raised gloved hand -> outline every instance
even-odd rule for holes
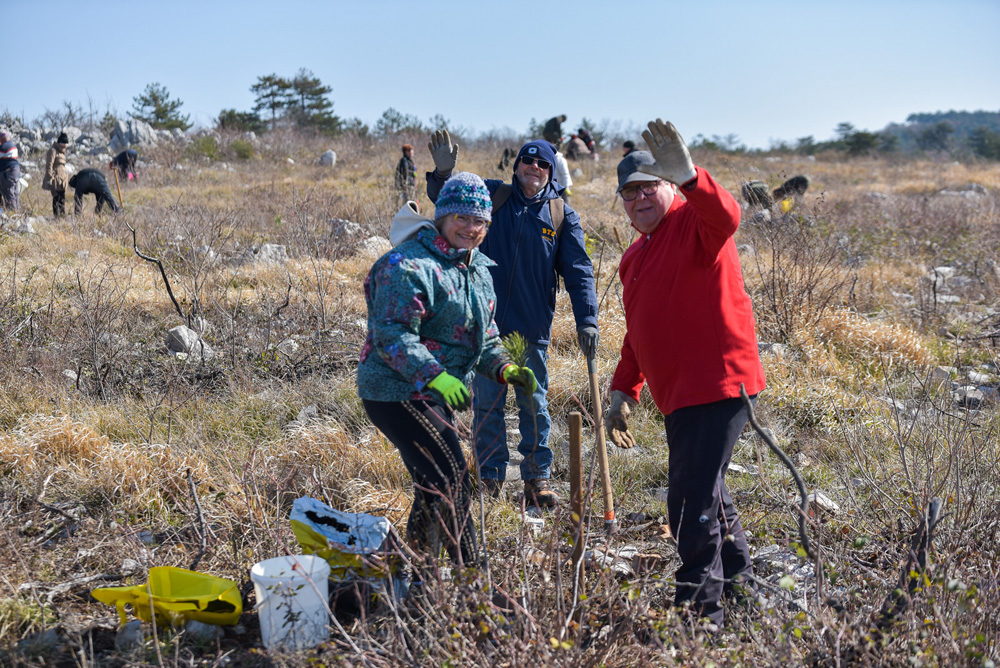
[[[439,176],[448,177],[455,168],[457,161],[457,157],[459,150],[459,145],[451,140],[448,130],[439,131],[438,130],[432,135],[428,147],[431,153],[435,166],[435,170]]]
[[[605,427],[608,438],[618,447],[626,449],[633,447],[635,443],[634,439],[628,428],[628,417],[630,413],[630,406],[636,405],[636,401],[621,391],[613,390],[611,394],[611,405],[605,417]]]
[[[461,380],[445,372],[443,372],[428,383],[428,387],[440,394],[447,404],[455,410],[467,410],[471,405],[471,400],[469,390]]]
[[[642,137],[646,142],[655,160],[655,165],[638,165],[638,171],[655,176],[677,185],[682,185],[697,176],[692,159],[682,138],[672,123],[658,120],[648,123],[648,130],[642,131]]]
[[[596,326],[588,325],[577,327],[578,342],[581,350],[586,358],[590,359],[596,355],[599,339],[599,334]]]
[[[519,386],[532,393],[537,389],[537,381],[531,368],[509,364],[503,368],[501,373],[503,381],[509,385]]]

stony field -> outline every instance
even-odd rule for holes
[[[998,410],[1000,403],[1000,168],[994,163],[701,153],[693,157],[736,195],[750,178],[775,186],[796,173],[810,176],[812,187],[789,215],[765,225],[746,218],[737,237],[769,382],[756,410],[815,495],[806,527],[819,558],[807,559],[798,530],[799,493],[788,470],[749,427],[739,443],[728,479],[771,604],[763,611],[731,610],[726,628],[714,638],[670,611],[677,553],[664,531],[667,455],[661,419],[647,394],[633,416],[637,448],[609,453],[621,533],[606,542],[600,488],[592,497],[585,586],[574,599],[569,568],[571,519],[565,510],[526,520],[517,486],[482,508],[491,574],[443,574],[420,601],[372,603],[362,618],[339,620],[325,646],[299,655],[271,655],[261,647],[248,568],[258,561],[298,549],[287,519],[292,500],[307,494],[340,509],[386,516],[404,534],[411,482],[394,449],[368,422],[355,391],[355,365],[366,330],[362,280],[382,251],[397,201],[391,177],[402,141],[414,143],[419,174],[432,164],[421,136],[375,143],[347,136],[329,142],[272,132],[248,151],[226,152],[234,138],[221,137],[214,159],[170,144],[144,152],[138,182],[123,184],[124,214],[96,216],[92,211],[55,220],[39,174],[20,198],[24,212],[0,236],[0,664],[78,666],[436,665],[551,666],[716,665],[992,665],[1000,653]],[[197,569],[239,582],[246,611],[237,626],[207,637],[169,628],[118,642],[116,611],[90,597],[92,587],[143,583],[150,566],[189,566],[200,556]],[[581,213],[598,279],[601,313],[600,381],[607,391],[625,328],[615,267],[632,236],[615,190],[616,153],[582,164],[571,204]],[[587,366],[578,349],[568,300],[562,292],[553,334],[550,391],[557,488],[568,492],[567,414],[584,412],[584,469],[594,469]],[[458,167],[496,178],[502,143],[480,140],[462,148]],[[179,355],[168,348],[168,331],[187,326],[207,345]],[[929,541],[913,540],[935,498],[942,506]],[[490,583],[517,599],[518,610],[507,614],[491,604]],[[338,152],[336,167],[316,164],[328,147]]]

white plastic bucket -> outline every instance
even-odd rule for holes
[[[297,650],[312,648],[325,640],[329,635],[328,579],[330,574],[329,564],[323,559],[314,555],[299,555],[273,558],[255,564],[251,570],[251,579],[254,584],[263,645],[268,648],[280,646],[286,649]]]

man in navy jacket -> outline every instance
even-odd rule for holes
[[[513,178],[510,184],[490,178],[485,181],[494,203],[492,223],[480,250],[498,265],[491,270],[497,297],[496,322],[502,337],[518,331],[527,341],[527,364],[537,377],[538,389],[532,394],[515,387],[521,439],[517,449],[523,458],[520,468],[527,502],[552,507],[560,501],[548,484],[552,459],[548,438],[551,422],[546,403],[548,349],[560,275],[571,298],[580,347],[587,357],[594,355],[598,344],[597,303],[591,259],[586,252],[585,239],[578,214],[563,202],[551,180],[555,154],[549,141],[537,140],[522,145],[513,166]],[[475,445],[480,474],[486,491],[496,496],[503,484],[509,459],[504,414],[507,386],[478,374],[473,382]],[[446,131],[435,133],[429,145],[436,169],[427,173],[427,195],[435,202],[441,187],[455,168],[459,148]]]

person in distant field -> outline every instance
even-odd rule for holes
[[[586,251],[585,237],[578,214],[560,198],[559,187],[553,183],[554,145],[546,140],[533,140],[522,145],[514,162],[511,183],[489,178],[485,182],[494,207],[491,226],[480,250],[497,265],[490,268],[497,297],[496,322],[502,337],[518,331],[527,342],[527,364],[537,380],[536,389],[514,388],[519,417],[520,441],[517,448],[523,458],[520,467],[526,503],[542,507],[558,506],[560,499],[549,483],[553,453],[548,440],[552,420],[547,409],[548,353],[560,275],[571,302],[580,350],[590,358],[598,347],[597,304],[592,262]],[[500,495],[510,458],[505,417],[507,386],[486,374],[477,374],[473,382],[475,450],[484,489],[491,497]],[[459,148],[446,131],[434,133],[428,146],[436,169],[427,173],[427,194],[433,202],[456,166]]]
[[[114,213],[121,209],[113,196],[104,175],[98,170],[93,168],[87,168],[82,170],[69,179],[68,186],[75,188],[74,207],[74,214],[80,214],[83,207],[83,195],[92,194],[96,196],[96,213],[100,213],[106,203]]]
[[[618,191],[632,226],[641,234],[623,255],[619,268],[626,325],[620,356],[611,383],[611,403],[605,423],[610,441],[624,448],[635,444],[626,421],[645,384],[663,417],[668,448],[668,515],[681,563],[676,573],[675,604],[720,626],[724,620],[722,596],[732,596],[738,605],[757,603],[751,578],[753,571],[746,536],[724,479],[736,442],[749,417],[739,391],[742,385],[752,402],[765,387],[765,375],[759,356],[751,300],[746,291],[734,236],[740,222],[741,206],[706,170],[693,164],[685,143],[673,125],[658,119],[642,135],[651,150],[630,152],[618,165]]]
[[[568,204],[572,194],[570,189],[573,183],[568,163],[564,155],[553,145],[555,156],[553,167],[553,175],[552,179],[563,200]]]
[[[19,182],[21,175],[20,165],[18,159],[18,149],[9,132],[2,130],[0,134],[0,209],[6,209],[16,212],[19,208]]]
[[[129,181],[137,179],[135,172],[138,154],[135,149],[127,149],[122,151],[111,160],[108,165],[109,170],[117,170],[120,181]]]
[[[544,139],[558,148],[560,148],[563,140],[561,124],[567,120],[567,115],[561,115],[549,119],[546,123],[543,129],[542,135]]]
[[[634,142],[630,140],[624,142],[622,147],[623,151],[622,157],[626,157],[631,153],[636,150],[636,146]]]
[[[584,140],[575,134],[572,134],[569,141],[567,142],[565,154],[568,160],[580,160],[591,156],[590,150],[588,149]]]
[[[69,186],[69,177],[66,169],[67,151],[69,144],[68,134],[61,132],[56,141],[46,154],[45,159],[45,167],[42,188],[51,192],[53,201],[53,214],[57,217],[65,216],[65,201],[66,191]]]
[[[596,143],[590,132],[585,128],[580,127],[578,130],[577,135],[583,142],[591,154],[596,154]]]
[[[400,194],[404,207],[407,201],[416,201],[416,173],[415,164],[413,158],[413,146],[410,144],[403,144],[402,149],[402,156],[399,161],[395,173],[395,185]]]

